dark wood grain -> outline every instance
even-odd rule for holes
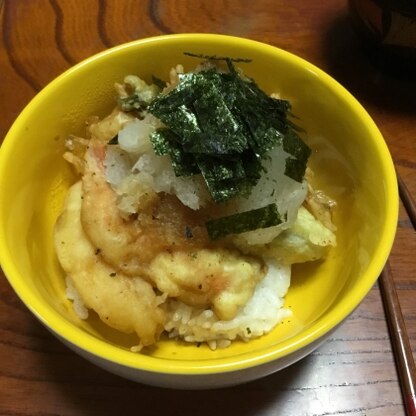
[[[375,120],[385,138],[402,179],[411,194],[416,196],[416,83],[390,77],[368,62],[352,29],[348,18],[346,1],[284,0],[100,0],[6,0],[1,12],[0,49],[0,140],[4,136],[18,114],[36,93],[61,72],[90,55],[126,41],[165,33],[208,32],[244,36],[280,47],[307,59],[329,73],[356,96]],[[406,414],[379,287],[377,283],[363,302],[344,324],[315,352],[294,366],[259,381],[228,389],[203,392],[194,392],[163,390],[129,382],[100,370],[68,350],[41,326],[16,296],[4,276],[0,273],[0,416],[101,415],[136,413],[148,415],[210,415],[215,414],[305,416],[393,416]],[[413,227],[405,208],[401,205],[397,234],[390,259],[391,268],[412,351],[416,351],[416,239]]]
[[[402,176],[398,175],[398,183],[400,198],[402,201],[414,229],[416,230],[416,204],[412,196],[405,183],[401,177]]]
[[[388,324],[397,367],[405,409],[408,416],[416,416],[416,370],[407,330],[404,321],[399,300],[389,262],[388,261],[380,277],[380,286]]]

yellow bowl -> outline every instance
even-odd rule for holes
[[[296,56],[271,46],[250,40],[220,35],[187,34],[164,36],[140,40],[113,48],[90,58],[72,68],[52,82],[29,103],[11,128],[0,150],[0,257],[2,266],[16,293],[41,322],[75,351],[104,368],[130,379],[154,385],[178,388],[208,388],[237,384],[261,377],[286,367],[312,351],[356,308],[375,282],[389,254],[395,233],[398,211],[398,197],[394,167],[386,145],[377,127],[362,106],[340,85],[321,70]],[[247,58],[253,61],[244,65],[245,72],[256,80],[262,88],[269,92],[277,91],[292,101],[294,112],[307,132],[305,139],[314,150],[311,160],[318,186],[338,201],[335,217],[338,245],[325,261],[293,267],[293,276],[286,302],[294,315],[266,336],[248,343],[235,342],[230,348],[213,351],[203,346],[198,347],[164,340],[149,354],[139,354],[128,351],[133,339],[107,329],[98,319],[78,320],[64,294],[64,275],[57,262],[52,241],[52,231],[67,189],[76,180],[62,157],[65,139],[69,133],[83,134],[86,119],[92,115],[106,116],[114,105],[113,84],[128,74],[136,74],[150,81],[151,74],[166,80],[170,68],[180,62],[189,70],[197,63],[196,59],[183,55],[187,52]]]

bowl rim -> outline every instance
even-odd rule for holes
[[[386,220],[380,234],[380,241],[373,259],[355,290],[355,297],[344,298],[335,305],[331,314],[323,321],[319,318],[301,333],[279,343],[278,349],[272,346],[241,354],[235,359],[231,357],[206,359],[186,360],[167,359],[132,353],[97,338],[66,320],[48,304],[33,296],[21,277],[17,267],[12,261],[6,243],[4,226],[0,226],[0,262],[7,279],[16,293],[30,311],[48,328],[67,341],[91,354],[110,362],[133,369],[155,373],[190,375],[210,374],[237,371],[267,363],[289,355],[315,341],[324,337],[326,333],[340,324],[358,306],[374,284],[383,268],[392,247],[396,230],[398,214],[398,191],[395,170],[387,145],[373,120],[361,104],[338,82],[318,67],[293,53],[259,41],[240,37],[209,33],[180,33],[143,38],[115,46],[86,58],[57,77],[42,89],[26,106],[17,118],[8,132],[0,149],[0,173],[4,170],[9,153],[12,149],[14,133],[21,129],[33,108],[57,85],[63,82],[82,68],[109,55],[146,44],[164,42],[175,42],[188,39],[218,42],[259,49],[266,54],[275,55],[302,66],[343,98],[367,127],[385,174],[385,185],[386,193],[389,197],[389,204],[386,208]],[[0,191],[0,219],[3,218],[3,196]]]

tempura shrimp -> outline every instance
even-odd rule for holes
[[[205,227],[195,212],[181,204],[175,196],[163,194],[155,194],[146,198],[147,203],[140,208],[138,215],[126,219],[120,213],[117,206],[117,195],[106,181],[104,164],[105,156],[105,144],[92,141],[85,155],[85,170],[82,182],[83,197],[81,212],[82,225],[88,237],[99,250],[103,259],[113,267],[130,276],[142,275],[161,292],[194,306],[212,307],[221,319],[231,319],[237,314],[238,310],[252,295],[255,285],[265,275],[266,269],[262,261],[254,257],[244,256],[237,251],[221,247],[214,247],[207,237]],[[155,192],[148,188],[147,193]]]
[[[83,198],[81,212],[81,217],[83,228],[93,243],[99,248],[102,255],[110,264],[128,275],[134,276],[146,273],[147,265],[156,255],[163,251],[171,252],[175,250],[187,249],[204,246],[207,241],[206,231],[197,221],[193,212],[185,207],[173,196],[164,194],[160,196],[149,188],[145,189],[147,205],[140,207],[140,214],[126,218],[121,215],[117,206],[117,195],[106,180],[104,163],[105,157],[105,145],[93,140],[85,154],[85,170],[82,181]]]
[[[60,263],[81,297],[86,307],[95,310],[103,322],[116,329],[126,333],[136,333],[140,340],[140,347],[154,344],[163,330],[165,319],[165,313],[161,305],[165,298],[156,295],[151,285],[140,277],[128,277],[103,262],[98,248],[94,247],[85,235],[81,225],[80,216],[82,197],[81,183],[79,182],[70,188],[62,213],[56,224],[54,236],[57,253]]]

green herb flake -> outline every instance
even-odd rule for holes
[[[186,226],[185,229],[185,237],[188,239],[193,238],[193,234],[192,229],[188,226]]]
[[[127,112],[144,110],[146,108],[148,104],[140,98],[139,94],[135,93],[134,93],[127,97],[119,98],[118,103],[118,104],[121,110]]]
[[[230,234],[237,234],[254,230],[279,225],[283,221],[278,209],[277,205],[273,203],[261,208],[256,209],[249,211],[234,214],[216,219],[213,219],[206,222],[206,227],[209,235],[212,240],[218,239]]]

